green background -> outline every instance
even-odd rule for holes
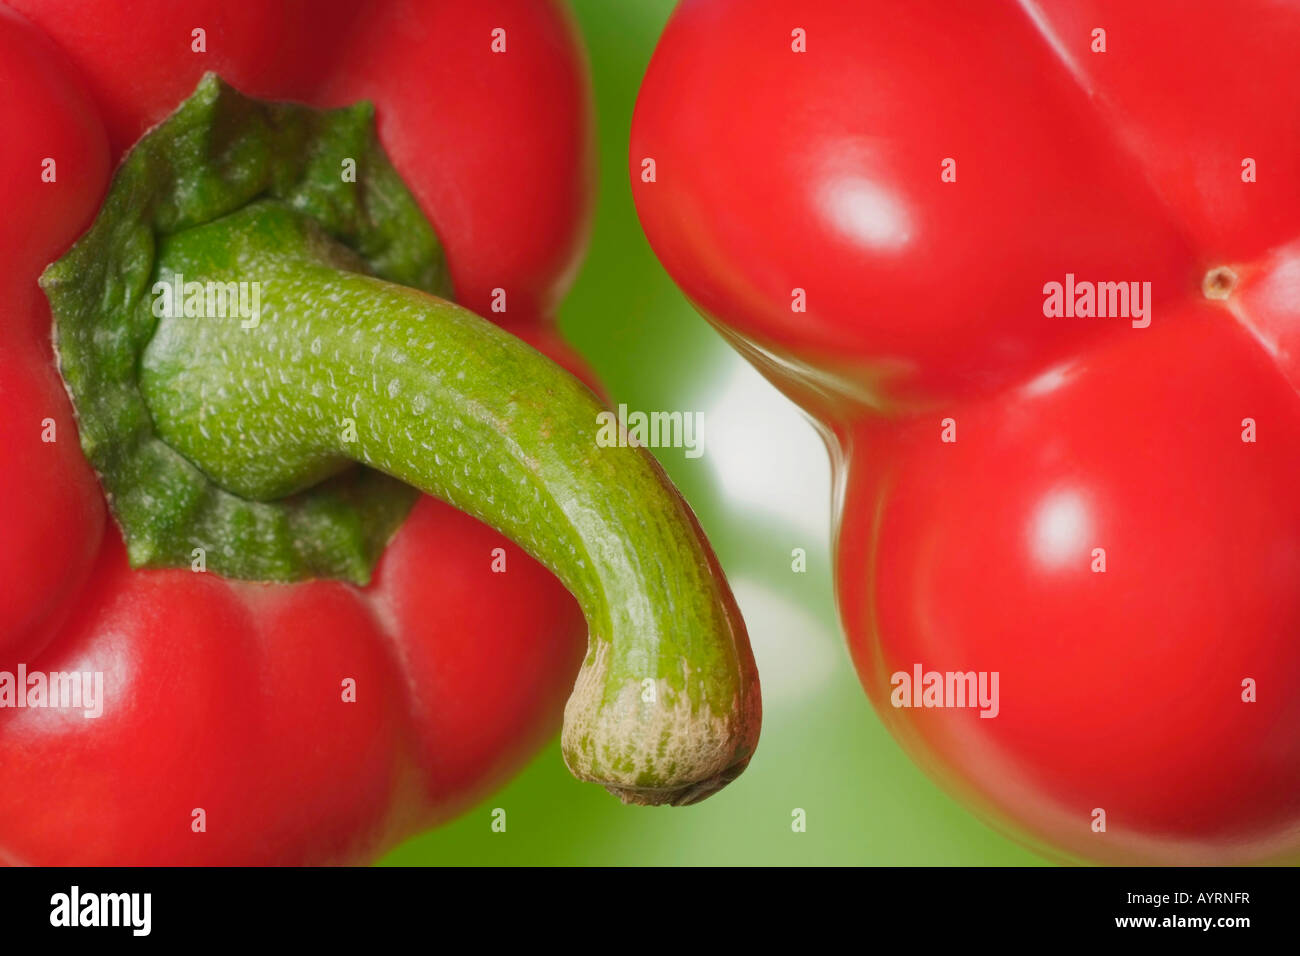
[[[673,0],[575,0],[574,7],[588,48],[594,88],[600,172],[599,197],[590,249],[577,282],[561,311],[561,329],[594,368],[614,401],[642,410],[699,410],[705,412],[704,456],[688,460],[681,449],[658,449],[658,458],[698,513],[736,592],[754,643],[764,690],[764,724],[760,746],[748,771],[719,795],[690,808],[625,807],[601,789],[570,778],[554,741],[515,780],[457,821],[408,841],[383,859],[394,865],[453,864],[868,864],[1035,865],[1043,860],[985,826],[931,783],[905,756],[879,723],[858,684],[835,612],[829,550],[829,468],[820,440],[798,411],[737,357],[694,310],[658,264],[639,227],[627,174],[627,142],[636,93]],[[793,548],[807,551],[807,573],[791,572]],[[492,832],[492,809],[506,810],[506,832]],[[806,813],[806,831],[791,830],[796,807]]]

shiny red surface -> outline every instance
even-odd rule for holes
[[[652,247],[688,295],[835,433],[843,504],[838,533],[838,596],[856,663],[878,713],[921,763],[980,812],[1026,841],[1070,857],[1126,862],[1238,862],[1297,858],[1300,848],[1300,444],[1300,102],[1300,5],[1280,2],[1045,2],[956,4],[927,0],[685,0],[667,27],[638,99],[629,156],[634,198]],[[890,677],[919,663],[927,670],[1000,672],[1000,715],[984,720],[974,708],[894,708]],[[1152,282],[1152,324],[1136,329],[1128,319],[1046,317],[1043,286],[1069,273],[1081,280]],[[1226,301],[1204,296],[1205,274],[1227,265],[1239,279]],[[1256,160],[1257,182],[1242,182],[1243,158]],[[1106,52],[1092,52],[1094,27],[1106,30]],[[790,310],[795,288],[806,291],[807,312]],[[791,51],[794,29],[805,30],[807,53]],[[644,158],[655,159],[657,181],[641,180]],[[1257,702],[1242,701],[1244,680],[1257,682]],[[1242,441],[1245,418],[1256,422],[1257,442]],[[947,158],[956,160],[956,182],[940,178]],[[1106,810],[1107,831],[1094,832],[1095,809]],[[943,442],[943,420],[952,419],[957,441]],[[1106,571],[1094,571],[1095,549],[1105,549]]]

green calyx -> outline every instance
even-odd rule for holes
[[[518,339],[450,302],[446,269],[435,234],[377,144],[369,105],[324,112],[248,99],[210,75],[171,117],[139,143],[123,163],[94,227],[41,278],[54,312],[60,366],[77,409],[83,448],[100,475],[135,566],[189,566],[201,548],[209,571],[265,581],[334,576],[362,584],[420,490],[433,495],[497,528],[552,570],[581,603],[589,626],[589,651],[565,713],[564,753],[571,770],[635,803],[687,803],[709,795],[743,770],[757,741],[760,708],[757,679],[742,620],[695,518],[647,451],[597,444],[602,404],[585,386]]]
[[[417,497],[416,491],[382,474],[357,468],[301,493],[273,501],[243,498],[213,481],[158,435],[138,384],[138,360],[158,324],[154,311],[158,247],[170,237],[228,215],[259,199],[273,200],[310,216],[328,236],[355,253],[376,276],[437,295],[450,296],[450,281],[437,237],[376,140],[370,104],[329,111],[249,99],[209,73],[186,102],[134,147],[121,165],[94,226],[40,278],[56,319],[56,342],[61,371],[76,407],[83,450],[100,475],[134,566],[190,566],[200,549],[207,568],[230,577],[269,580],[335,577],[362,584]]]

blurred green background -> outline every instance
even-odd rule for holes
[[[599,197],[589,255],[561,313],[561,329],[594,368],[614,401],[642,410],[704,411],[704,456],[688,460],[681,449],[657,449],[658,458],[695,509],[728,575],[749,626],[763,684],[764,724],[760,746],[748,772],[721,793],[690,809],[625,807],[601,789],[570,778],[554,741],[511,784],[450,825],[410,840],[385,857],[383,864],[729,865],[734,864],[1036,865],[1044,860],[987,828],[936,787],[908,760],[876,719],[857,681],[835,612],[829,548],[830,480],[826,451],[803,415],[733,353],[687,302],[657,262],[639,227],[627,174],[627,142],[637,89],[674,0],[573,0],[592,66],[600,169]],[[791,571],[793,548],[807,551],[807,573]],[[506,832],[492,832],[492,809],[506,810]],[[806,812],[806,832],[791,830],[796,808]]]

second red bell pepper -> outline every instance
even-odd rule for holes
[[[1294,64],[1300,21],[1294,4],[1102,0],[951,4],[938,0],[686,0],[671,19],[646,74],[633,121],[629,168],[641,224],[667,270],[749,359],[825,424],[837,470],[838,603],[861,678],[882,719],[922,765],[995,823],[1053,855],[1118,862],[1233,863],[1294,859],[1300,851],[1300,422],[1300,89]]]

